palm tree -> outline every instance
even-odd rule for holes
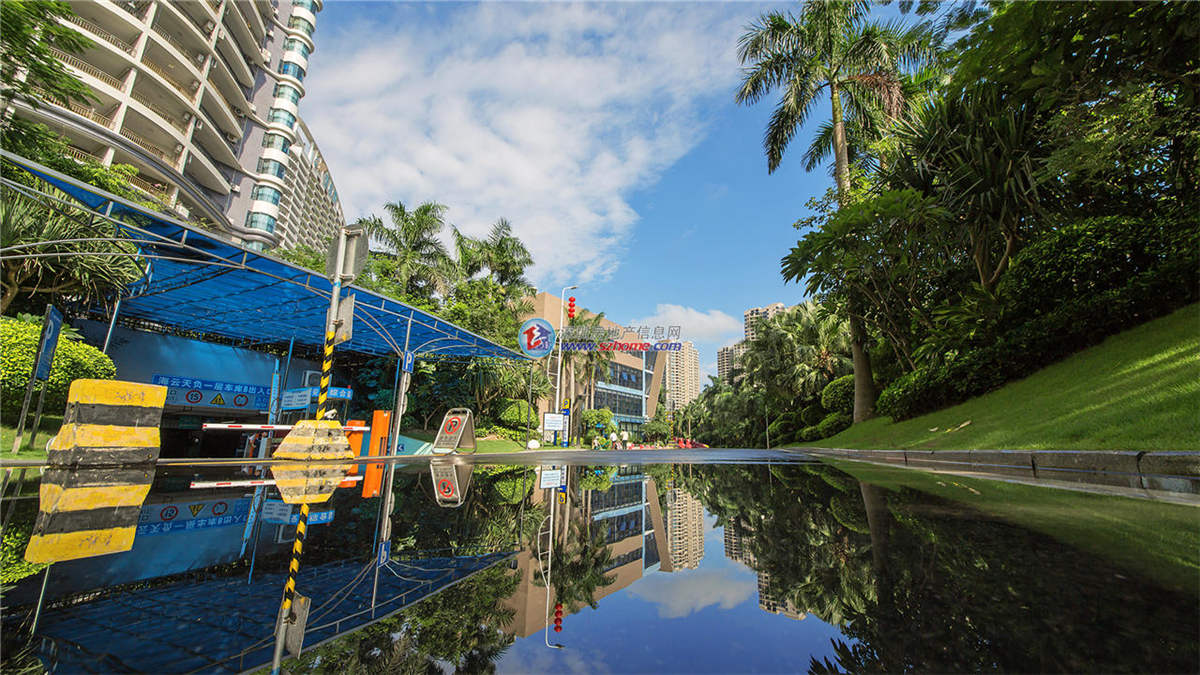
[[[831,138],[839,203],[845,205],[850,198],[849,146],[846,129],[847,117],[865,124],[880,110],[895,111],[902,94],[901,67],[919,65],[928,51],[923,29],[904,29],[901,24],[867,21],[869,3],[865,0],[845,1],[815,0],[805,3],[798,15],[774,12],[763,15],[739,40],[739,58],[743,64],[750,64],[736,99],[738,103],[753,104],[777,88],[782,89],[782,97],[771,118],[764,139],[769,173],[778,168],[787,145],[812,112],[827,89],[831,105]],[[866,346],[867,334],[856,300],[850,297],[849,312],[855,380],[854,422],[872,417],[876,393]]]
[[[446,295],[453,279],[450,270],[450,257],[444,245],[437,237],[446,225],[444,218],[447,207],[435,202],[424,202],[414,209],[407,208],[402,202],[396,201],[384,205],[389,218],[388,224],[376,216],[361,218],[355,224],[363,226],[370,237],[386,248],[385,254],[393,258],[395,262],[393,273],[397,284],[404,294],[431,296],[435,293]]]
[[[520,296],[532,288],[524,276],[525,269],[534,263],[532,256],[522,241],[512,233],[511,223],[502,217],[494,224],[487,237],[479,241],[478,252],[481,265],[488,270],[488,277],[505,288],[521,291],[514,296]]]
[[[611,585],[616,579],[615,575],[609,575],[604,571],[611,564],[612,558],[610,547],[606,545],[604,532],[600,529],[593,531],[573,520],[566,545],[555,552],[552,583],[557,601],[569,608],[586,604],[594,609],[598,606],[594,598],[599,589]]]

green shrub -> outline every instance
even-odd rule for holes
[[[827,412],[818,401],[804,407],[800,414],[800,421],[804,427],[809,427],[817,425],[823,419]]]
[[[493,488],[504,503],[516,504],[522,501],[527,494],[535,487],[536,481],[535,477],[509,473],[502,476],[493,483]]]
[[[535,427],[537,423],[537,415],[527,400],[513,399],[502,407],[499,419],[500,424],[511,429],[517,429],[524,430],[529,428],[531,422]]]
[[[18,416],[35,359],[41,330],[39,325],[6,318],[0,321],[0,413],[9,419]],[[67,396],[71,382],[77,379],[113,379],[117,373],[112,360],[95,347],[60,336],[53,361],[46,392],[44,410],[51,414],[58,414],[65,410]]]
[[[862,534],[870,534],[869,526],[861,497],[856,494],[841,494],[833,497],[830,501],[830,512],[839,523],[852,531]]]
[[[799,432],[799,438],[805,442],[817,440],[821,437],[819,429],[815,424],[810,426],[806,427]]]
[[[834,435],[850,427],[852,423],[852,418],[850,414],[845,412],[833,412],[824,418],[817,426],[821,438],[826,438]]]
[[[854,375],[847,375],[833,380],[822,390],[821,399],[821,406],[827,411],[852,414],[854,405]]]
[[[615,472],[615,468],[607,466],[584,466],[580,468],[579,477],[579,488],[585,490],[604,491],[612,487],[611,479]]]
[[[1067,356],[1098,343],[1107,337],[1175,310],[1200,298],[1196,273],[1200,262],[1192,255],[1172,260],[1126,280],[1123,286],[1066,303],[1054,310],[1036,316],[1004,333],[992,343],[963,352],[948,364],[920,368],[896,380],[881,393],[876,404],[877,411],[899,422],[985,393],[1007,382],[1024,377]]]
[[[11,502],[7,507],[16,509],[11,516],[11,520],[4,529],[2,543],[0,550],[0,583],[11,584],[36,573],[46,567],[46,564],[27,562],[24,558],[25,551],[30,539],[38,509],[37,501]]]

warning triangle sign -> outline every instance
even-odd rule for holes
[[[206,504],[200,503],[202,504],[192,504],[188,507],[193,517],[196,517],[199,512],[202,511]]]
[[[217,405],[225,405],[225,401],[220,393],[218,393],[212,398],[211,403]]]

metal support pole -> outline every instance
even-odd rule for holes
[[[550,505],[549,552],[547,558],[546,583],[546,592],[545,611],[546,625],[544,628],[544,640],[547,647],[552,647],[561,649],[563,645],[549,643],[548,637],[549,627],[551,622],[550,601],[550,597],[553,591],[552,580],[552,563],[554,551],[553,543],[554,541],[554,523],[555,507],[557,500],[555,496],[555,490],[551,489]]]
[[[30,631],[30,636],[35,635],[40,621],[40,616],[44,602],[44,598],[48,583],[48,578],[52,567],[52,563],[45,568],[43,577],[43,581],[38,599]]]
[[[103,353],[107,354],[113,332],[120,308],[121,304],[121,298],[118,298],[115,303],[109,326],[107,330],[105,339],[102,350]]]
[[[398,384],[391,428],[389,456],[398,455],[398,446],[402,419],[407,407],[407,392],[411,382],[411,373],[402,372],[400,366],[409,350],[412,324],[412,319],[410,315],[405,337],[404,352],[401,356],[401,360],[397,365]],[[391,531],[391,516],[394,505],[393,491],[395,466],[395,462],[389,462],[386,468],[383,490],[377,547],[384,546],[384,543],[390,541]],[[379,572],[378,551],[372,551],[377,558],[374,573],[371,608],[373,619],[375,613]]]
[[[344,256],[346,248],[347,232],[343,226],[339,231],[333,286],[325,324],[325,336],[317,415],[318,420],[324,419],[327,409],[328,390],[330,386],[336,321],[340,299],[343,274],[345,270]],[[272,675],[278,675],[282,658],[287,624],[291,621],[290,613],[295,594],[296,582],[310,510],[309,503],[301,503],[290,565],[281,607],[272,664]]]
[[[525,448],[528,449],[530,441],[532,437],[533,421],[532,417],[533,413],[532,383],[534,367],[534,363],[530,360],[528,371],[528,378],[527,399],[529,406],[527,416],[527,428]]]

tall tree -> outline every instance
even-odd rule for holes
[[[0,101],[20,100],[37,107],[40,99],[46,96],[65,103],[73,100],[83,102],[94,100],[92,92],[82,81],[70,74],[55,55],[53,50],[79,54],[93,43],[73,29],[60,23],[58,19],[75,15],[68,3],[49,0],[4,0],[0,5],[0,35],[3,39],[3,46],[0,50]],[[0,122],[0,126],[6,126],[8,118],[7,114]]]
[[[923,30],[905,28],[900,24],[868,21],[869,3],[864,0],[843,1],[814,1],[806,3],[798,14],[774,12],[761,16],[739,40],[739,59],[749,66],[736,97],[737,103],[752,104],[779,88],[783,95],[771,118],[763,141],[770,173],[779,166],[786,147],[827,91],[831,106],[831,137],[839,202],[846,205],[850,196],[849,148],[845,123],[848,116],[865,124],[876,110],[894,110],[902,93],[901,68],[920,64],[928,52]],[[849,311],[855,379],[854,421],[859,421],[872,417],[876,393],[866,344],[868,337],[854,298],[850,298]]]
[[[451,278],[448,272],[449,255],[444,245],[438,238],[446,223],[444,218],[447,207],[435,202],[424,202],[414,209],[407,208],[402,202],[396,201],[384,205],[388,218],[388,223],[375,216],[358,219],[358,223],[365,227],[369,235],[383,246],[396,262],[393,274],[402,293],[431,297],[434,293],[445,295],[449,290]]]

